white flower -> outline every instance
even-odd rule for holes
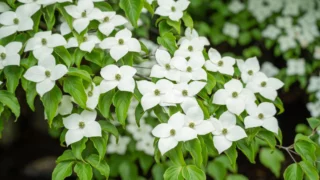
[[[246,83],[251,80],[254,75],[258,72],[259,72],[260,68],[259,62],[257,58],[255,57],[253,57],[248,59],[244,62],[243,60],[237,60],[237,65],[241,73],[241,79],[242,79],[244,83]]]
[[[228,8],[231,12],[235,14],[240,12],[241,11],[245,8],[244,4],[238,0],[233,0],[228,6]]]
[[[182,113],[178,112],[171,116],[167,123],[162,123],[158,125],[152,130],[152,134],[156,137],[160,138],[158,143],[158,147],[162,155],[163,155],[168,151],[176,147],[179,141],[186,141],[194,139],[197,137],[197,133],[192,129],[188,127],[184,127],[184,123],[185,123],[184,119],[184,115]]]
[[[71,113],[73,109],[72,98],[71,96],[67,95],[63,95],[60,103],[57,110],[57,113],[61,115],[66,115]]]
[[[91,20],[96,19],[98,19],[97,20],[102,18],[102,14],[100,10],[101,9],[94,8],[94,5],[92,1],[90,0],[80,0],[77,5],[71,5],[64,7],[67,13],[71,15],[74,19],[73,24],[74,29],[79,33],[80,33],[86,28],[87,28]]]
[[[183,17],[183,11],[186,10],[190,3],[188,0],[180,0],[176,1],[172,0],[157,0],[159,7],[156,9],[155,14],[157,14],[161,16],[166,16],[170,18],[171,20],[176,21],[177,21]]]
[[[219,72],[223,74],[231,75],[231,77],[234,73],[234,69],[233,65],[235,64],[235,59],[229,56],[221,57],[220,53],[216,50],[212,48],[211,47],[208,53],[210,60],[205,62],[205,66],[208,71]]]
[[[204,58],[202,52],[204,48],[204,44],[205,45],[202,39],[198,38],[194,38],[190,40],[188,39],[183,40],[180,45],[178,50],[176,50],[174,56],[181,56],[187,58],[196,58],[200,60],[198,61],[204,61]]]
[[[205,70],[203,69],[202,68],[205,62],[203,57],[201,53],[201,56],[191,56],[189,60],[187,60],[184,58],[173,58],[172,61],[173,66],[177,69],[180,70],[180,77],[179,82],[188,82],[191,80],[207,80],[207,75]]]
[[[251,104],[246,107],[246,111],[248,112],[249,116],[245,117],[244,122],[246,130],[248,128],[259,127],[261,126],[268,130],[277,134],[278,134],[278,129],[279,129],[277,120],[274,116],[276,113],[276,109],[274,105],[274,104],[268,102],[264,102],[258,105],[258,106],[254,103]]]
[[[316,102],[311,102],[307,103],[307,108],[310,112],[312,117],[319,117],[320,115],[320,102],[319,100]]]
[[[126,128],[132,135],[134,139],[138,141],[138,140],[142,140],[145,136],[150,135],[151,129],[152,131],[152,126],[148,124],[144,123],[140,123],[140,127],[138,127],[136,123],[132,124],[128,124],[126,127]]]
[[[71,144],[81,140],[84,137],[101,137],[101,128],[99,123],[95,121],[97,115],[97,111],[89,111],[85,110],[80,114],[75,114],[75,113],[65,118],[63,118],[63,123],[64,125],[68,130],[65,136],[65,140],[68,147]]]
[[[197,135],[203,135],[208,134],[208,133],[213,131],[215,129],[214,128],[211,122],[206,120],[204,120],[204,117],[203,112],[195,99],[189,99],[185,101],[181,106],[186,115],[185,116],[184,118],[185,122],[185,127],[188,127],[195,131]]]
[[[219,154],[231,147],[233,142],[241,139],[247,137],[246,133],[245,132],[241,127],[236,125],[236,116],[226,111],[220,117],[218,121],[217,119],[212,117],[211,119],[211,123],[212,123],[215,130],[211,133],[214,135],[213,140],[215,148],[218,150]]]
[[[96,87],[94,83],[91,83],[93,84],[86,89],[87,99],[86,106],[91,109],[95,109],[99,101],[100,93],[100,87]]]
[[[264,37],[269,38],[273,40],[275,40],[278,36],[279,35],[281,34],[281,30],[275,26],[271,24],[272,25],[268,25],[266,29],[263,30],[262,35]]]
[[[43,5],[46,0],[21,0],[17,0],[20,2],[25,4],[18,6],[24,8],[26,13],[28,13],[30,16],[37,12],[41,7],[41,5]],[[51,1],[49,0],[47,0],[47,1]]]
[[[240,115],[245,109],[246,104],[256,101],[254,100],[256,99],[254,95],[250,90],[243,88],[243,86],[240,80],[232,79],[231,80],[227,82],[224,86],[225,89],[220,89],[214,94],[213,101],[214,104],[222,105],[226,105],[229,111],[235,114]]]
[[[65,44],[65,48],[72,48],[79,47],[79,44],[77,38],[73,37],[69,38],[66,45]]]
[[[158,64],[156,64],[152,67],[150,77],[162,78],[166,77],[165,78],[175,81],[179,81],[180,79],[180,71],[173,66],[174,59],[182,58],[183,60],[183,57],[176,56],[171,59],[171,58],[170,54],[166,51],[164,50],[158,49],[155,54],[156,60]]]
[[[85,34],[83,38],[83,42],[82,42],[79,47],[78,43],[77,39],[74,37],[70,37],[72,38],[68,39],[68,42],[66,46],[67,48],[74,47],[78,47],[83,51],[88,52],[90,53],[96,45],[100,43],[100,41],[96,34]]]
[[[2,69],[7,66],[14,65],[20,66],[20,58],[19,51],[20,51],[22,47],[22,43],[20,42],[11,42],[4,47],[0,45],[0,69]]]
[[[292,48],[295,48],[297,44],[296,43],[295,39],[293,37],[287,36],[280,36],[278,40],[278,42],[280,45],[280,49],[283,53],[284,52]]]
[[[261,72],[265,73],[268,77],[272,77],[278,74],[279,73],[279,69],[272,64],[273,63],[268,62],[264,62],[262,65],[261,70]]]
[[[319,60],[320,58],[320,46],[316,46],[314,50],[314,58]]]
[[[16,10],[16,12],[9,11],[3,12],[5,13],[0,14],[0,24],[2,25],[0,28],[0,39],[4,38],[17,32],[25,31],[33,29],[33,25],[34,25],[33,21],[31,17],[32,14],[28,13],[26,9],[26,7],[19,6]]]
[[[284,17],[282,17],[281,16],[277,18],[276,21],[276,25],[280,28],[288,29],[292,28],[293,23],[291,22],[293,21],[292,17],[288,16]]]
[[[305,60],[301,58],[302,59],[289,59],[287,62],[287,75],[299,75],[303,76],[305,73]]]
[[[38,83],[36,85],[36,90],[40,96],[42,96],[47,92],[51,90],[55,85],[55,81],[59,79],[65,75],[68,71],[68,70],[65,65],[60,64],[56,65],[55,58],[51,55],[45,55],[47,56],[43,56],[39,59],[37,67],[36,65],[28,69],[24,75],[25,78],[30,81]]]
[[[10,7],[4,2],[0,2],[0,13],[5,12],[10,10]]]
[[[238,38],[239,36],[239,27],[238,25],[226,22],[224,25],[223,30],[223,34],[224,34],[233,38]]]
[[[101,93],[103,93],[107,92],[116,87],[121,91],[124,91],[133,92],[135,87],[135,82],[133,78],[134,74],[135,76],[136,71],[133,67],[124,65],[119,68],[118,66],[114,65],[109,65],[102,68],[100,73],[101,75],[104,79],[100,84],[100,89]]]
[[[140,52],[141,50],[141,46],[138,40],[134,38],[132,38],[132,34],[128,29],[124,29],[116,33],[115,37],[109,37],[105,39],[100,43],[100,47],[103,49],[110,49],[110,54],[113,59],[117,61],[127,54],[129,52]]]
[[[284,84],[279,80],[275,78],[268,78],[264,73],[260,72],[258,72],[247,85],[246,88],[250,89],[251,90],[255,93],[261,93],[259,94],[266,98],[273,101],[276,99],[277,95],[277,90],[281,88]]]
[[[141,104],[144,110],[145,111],[159,104],[163,106],[176,103],[176,99],[173,94],[172,92],[173,88],[173,83],[165,79],[161,79],[155,84],[151,82],[145,80],[139,81],[137,83],[138,89],[143,96],[141,100]]]
[[[319,87],[320,81],[320,77],[318,76],[311,76],[309,80],[309,84],[307,88],[308,93],[309,92],[313,92],[318,91],[320,90],[320,85]]]
[[[174,86],[173,91],[174,94],[177,99],[177,102],[181,103],[191,98],[195,98],[193,97],[198,94],[204,87],[207,83],[206,82],[196,81],[192,81],[192,82],[188,84],[189,83],[184,82],[177,84]]]
[[[59,27],[59,29],[61,33],[61,35],[66,35],[72,32],[71,31],[71,30],[68,24],[65,19],[61,16],[60,16],[59,20],[60,18],[61,23]]]
[[[136,143],[136,149],[144,152],[148,155],[153,156],[154,154],[154,146],[153,148],[154,137],[153,137],[150,135],[145,135],[143,139],[142,139]]]
[[[49,55],[53,52],[53,48],[55,47],[62,46],[66,45],[67,43],[63,36],[59,34],[52,34],[52,32],[50,31],[46,31],[42,32],[39,32],[34,35],[34,37],[30,38],[27,42],[25,49],[25,52],[29,51],[33,51],[34,56],[39,59],[40,57],[45,55]]]
[[[200,40],[203,44],[203,46],[208,45],[210,45],[209,41],[206,37],[200,36],[199,36],[197,31],[194,29],[192,29],[188,27],[185,31],[185,36],[180,38],[177,44],[179,45],[183,43],[182,42],[185,40],[187,40],[191,41],[192,39],[196,39],[196,38],[200,39]]]
[[[102,12],[102,18],[98,21],[100,21],[99,27],[99,31],[107,36],[109,36],[111,33],[115,28],[115,27],[123,25],[128,22],[123,16],[115,14],[117,13],[113,11],[111,12]]]
[[[111,136],[110,138],[110,142],[107,147],[107,152],[110,154],[116,153],[122,155],[124,155],[127,149],[127,145],[129,144],[131,139],[129,137],[125,136],[119,136],[119,140],[117,144],[116,139],[114,136]]]

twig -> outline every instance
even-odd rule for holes
[[[290,156],[292,160],[296,163],[298,162],[296,160],[291,153],[293,153],[297,155],[299,155],[297,153],[291,150],[293,148],[293,144],[287,147],[282,146],[278,145],[275,146],[279,148],[279,149],[283,149],[287,151],[287,152]]]
[[[136,73],[135,75],[141,78],[145,79],[149,81],[151,81],[151,78],[149,78],[143,75]]]

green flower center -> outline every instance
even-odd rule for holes
[[[233,92],[232,95],[233,99],[234,98],[238,97],[238,93],[237,92]]]
[[[110,18],[108,17],[106,17],[102,20],[105,22],[109,22]]]
[[[189,61],[190,59],[190,57],[187,57],[186,60]]]
[[[51,76],[51,72],[49,71],[45,71],[45,76],[49,78]]]
[[[225,135],[229,132],[228,131],[225,127],[222,131],[222,134]]]
[[[187,68],[187,72],[192,72],[192,69],[189,65]]]
[[[160,91],[157,89],[155,89],[154,92],[155,95],[158,96],[160,95]]]
[[[19,23],[19,19],[18,18],[14,18],[13,21],[13,23],[17,25]]]
[[[42,38],[41,41],[42,45],[46,45],[47,44],[47,40],[44,38]]]
[[[190,52],[193,51],[193,47],[191,46],[189,46],[188,49]]]
[[[83,37],[83,42],[84,42],[88,41],[88,37]]]
[[[249,75],[253,75],[253,71],[251,70],[249,70],[248,73]]]
[[[192,122],[190,122],[189,125],[190,128],[194,128],[195,126],[196,125]]]
[[[2,61],[3,60],[6,58],[6,54],[5,53],[1,53],[0,58],[1,56]]]
[[[78,125],[80,129],[84,129],[85,125],[85,123],[83,122],[79,122],[79,124]]]
[[[218,63],[218,66],[221,66],[219,67],[223,66],[224,62],[223,64],[223,61],[220,60]]]
[[[84,11],[81,13],[81,17],[85,18],[87,15],[86,11]]]
[[[91,91],[88,92],[88,97],[92,97],[93,96],[93,92]]]
[[[264,116],[261,112],[258,116],[259,119],[263,119],[264,117]]]
[[[124,40],[123,39],[119,39],[118,42],[119,45],[123,45],[124,44]]]
[[[188,96],[188,91],[187,90],[183,90],[182,93],[183,96]]]
[[[261,83],[261,87],[264,87],[268,84],[264,81],[262,82]]]
[[[165,68],[166,70],[170,70],[171,68],[172,67],[168,64],[165,64]]]
[[[172,13],[173,12],[177,11],[176,10],[176,9],[173,5],[171,8]]]
[[[120,74],[116,74],[115,77],[115,78],[117,81],[121,80],[121,75]]]
[[[173,136],[176,134],[176,131],[173,129],[170,130],[170,135]]]

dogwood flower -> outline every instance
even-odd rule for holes
[[[154,146],[153,148],[154,137],[153,137],[150,135],[145,135],[143,139],[139,140],[136,144],[136,149],[142,151],[147,154],[151,156],[155,155],[154,154]]]
[[[63,95],[60,103],[59,104],[57,111],[58,114],[62,115],[66,115],[71,113],[73,109],[72,98],[71,96],[67,95]]]
[[[240,29],[238,25],[231,23],[226,22],[224,25],[222,32],[223,30],[223,34],[224,34],[231,37],[236,39],[237,38],[239,37],[239,29]]]
[[[137,82],[138,89],[143,96],[141,99],[141,104],[144,110],[145,111],[159,104],[163,106],[176,103],[176,99],[173,94],[172,92],[173,88],[173,83],[165,79],[161,79],[155,83],[144,80],[140,81]]]
[[[97,115],[97,111],[91,111],[84,110],[81,114],[77,114],[75,113],[65,118],[63,118],[63,123],[64,125],[68,130],[65,136],[65,140],[68,147],[71,144],[81,140],[84,137],[100,137],[102,136],[101,132],[101,128],[99,123],[95,121]]]
[[[130,138],[126,136],[119,136],[119,138],[118,142],[116,142],[116,138],[114,136],[110,136],[110,142],[107,147],[107,153],[112,154],[116,153],[117,154],[124,155],[127,149],[127,146],[130,142]]]
[[[241,78],[244,83],[246,83],[251,80],[254,75],[258,72],[259,72],[260,68],[259,62],[257,58],[255,57],[247,59],[245,62],[242,60],[237,60],[237,65],[241,73]]]
[[[160,138],[158,143],[158,147],[162,155],[166,153],[168,151],[176,147],[179,141],[188,141],[196,138],[198,136],[197,135],[196,131],[195,131],[189,127],[185,127],[184,125],[185,121],[184,120],[184,116],[182,113],[178,112],[178,113],[173,114],[170,118],[167,123],[162,123],[158,125],[152,130],[152,134],[156,137]]]
[[[132,34],[128,29],[124,29],[116,33],[115,37],[109,37],[105,39],[100,43],[100,47],[103,49],[110,49],[110,54],[113,59],[117,61],[127,54],[129,52],[141,52],[141,46],[138,40],[134,38],[132,38]]]
[[[0,24],[2,25],[0,28],[0,39],[11,35],[17,32],[25,31],[33,29],[33,21],[31,17],[32,15],[31,13],[26,10],[28,9],[32,9],[32,7],[26,8],[28,7],[19,6],[16,10],[15,12],[11,11],[7,11],[1,14],[0,15]]]
[[[318,76],[311,76],[309,80],[309,84],[307,88],[308,93],[309,92],[313,92],[318,91],[320,90],[320,85],[319,87],[320,81],[320,77]]]
[[[117,15],[116,12],[112,11],[108,12],[102,12],[102,18],[98,21],[100,21],[99,28],[98,26],[99,31],[107,36],[109,36],[111,33],[115,28],[115,27],[123,25],[127,23],[128,22],[127,19],[120,15]]]
[[[211,47],[208,53],[209,57],[210,60],[205,62],[205,66],[208,71],[217,72],[221,72],[219,73],[230,75],[232,76],[234,73],[234,69],[233,65],[235,64],[235,59],[231,57],[227,56],[225,57],[221,57],[220,53],[216,50],[212,48]]]
[[[277,134],[278,134],[278,129],[279,129],[277,120],[274,116],[276,113],[276,109],[274,105],[274,104],[268,102],[264,102],[258,105],[258,106],[254,103],[249,104],[246,108],[247,113],[248,111],[249,116],[247,116],[244,120],[245,127],[246,129],[248,128],[259,127],[261,126],[268,130]]]
[[[2,69],[7,66],[14,65],[20,66],[20,58],[19,51],[20,51],[22,47],[22,43],[20,42],[11,42],[4,47],[0,45],[0,69]]]
[[[74,29],[79,33],[80,33],[86,28],[87,28],[90,22],[90,21],[95,19],[97,20],[102,18],[102,14],[100,10],[101,9],[94,8],[94,5],[92,1],[90,0],[80,0],[77,5],[72,5],[66,6],[64,7],[67,13],[73,17],[74,19],[73,24],[72,24]]]
[[[204,57],[202,53],[203,49],[204,49],[204,45],[205,45],[202,39],[198,38],[194,38],[190,40],[186,39],[180,43],[182,44],[180,45],[178,50],[176,50],[174,55],[177,56],[181,56],[187,58],[195,58],[199,59],[200,62],[204,61]]]
[[[55,81],[59,79],[65,75],[68,71],[67,67],[61,64],[56,65],[55,58],[51,55],[45,55],[40,58],[37,66],[34,66],[28,69],[24,75],[25,78],[30,81],[38,83],[36,85],[36,90],[40,96],[42,96],[53,88],[55,84]]]
[[[100,87],[97,87],[93,82],[91,86],[90,86],[86,89],[87,99],[86,106],[91,109],[95,109],[99,101],[100,93]]]
[[[136,71],[133,67],[124,65],[119,68],[119,67],[115,65],[109,65],[102,68],[100,73],[101,75],[104,79],[100,84],[100,89],[101,93],[103,93],[107,92],[116,87],[121,91],[124,91],[133,92],[135,87],[135,82],[133,78],[134,74],[135,76]]]
[[[303,76],[305,73],[305,61],[302,57],[301,59],[291,59],[287,61],[287,75],[299,75]]]
[[[0,13],[5,12],[10,10],[10,7],[4,2],[0,2]]]
[[[34,56],[39,59],[42,56],[51,54],[53,52],[53,48],[55,47],[62,46],[66,45],[67,43],[63,36],[59,34],[52,34],[52,32],[50,31],[45,31],[43,32],[39,32],[34,35],[34,37],[30,38],[27,42],[25,49],[25,52],[29,51],[33,51]]]
[[[93,48],[102,41],[96,36],[98,35],[92,34],[85,34],[83,38],[83,42],[79,45],[77,39],[74,37],[70,37],[72,38],[68,39],[68,42],[66,46],[67,48],[74,47],[79,47],[82,51],[89,52],[89,53],[92,52]]]
[[[188,84],[189,83],[183,82],[175,85],[173,89],[174,96],[176,97],[177,101],[177,102],[181,103],[191,98],[195,98],[193,97],[200,92],[204,87],[207,83],[206,82],[196,81],[192,81],[192,82]]]
[[[191,80],[207,80],[207,75],[204,69],[202,69],[202,68],[204,64],[204,59],[201,58],[203,57],[196,56],[192,56],[188,61],[184,58],[176,58],[172,59],[172,63],[175,68],[179,70],[180,70],[180,78],[179,82],[188,82]]]
[[[254,102],[256,99],[252,91],[245,89],[240,81],[241,80],[233,79],[229,80],[224,86],[225,89],[220,89],[214,94],[213,101],[214,104],[222,105],[226,105],[229,111],[235,114],[240,115],[245,109],[246,104],[251,103],[249,102]]]
[[[279,69],[272,64],[273,63],[268,62],[264,62],[262,65],[261,70],[261,72],[265,73],[268,77],[272,77],[278,74],[279,73]]]
[[[174,68],[173,61],[174,63],[174,59],[182,58],[183,60],[183,57],[180,57],[176,56],[172,58],[168,52],[164,50],[158,49],[155,54],[156,60],[158,64],[156,64],[152,67],[150,77],[162,78],[166,77],[165,78],[175,81],[179,81],[180,79],[180,72],[178,69]]]
[[[149,135],[152,129],[152,126],[148,124],[144,123],[141,123],[139,128],[136,123],[132,124],[128,124],[126,128],[132,135],[135,140],[139,140],[143,139],[146,135]]]
[[[157,0],[159,7],[156,9],[155,14],[157,14],[161,16],[165,16],[170,18],[171,20],[176,21],[177,21],[183,17],[183,11],[186,10],[190,3],[188,0],[180,0],[176,1],[172,0]]]
[[[60,19],[61,23],[59,27],[59,29],[62,36],[63,34],[63,36],[68,34],[72,32],[68,24],[65,19],[61,16],[59,19]]]
[[[212,116],[210,120],[213,125],[215,129],[212,133],[214,135],[213,140],[215,148],[218,150],[219,154],[231,147],[233,142],[241,139],[247,137],[247,136],[245,132],[241,127],[236,125],[236,116],[226,111],[220,116],[219,120],[213,117]]]
[[[259,71],[245,87],[251,90],[255,93],[259,93],[264,97],[273,101],[276,99],[277,95],[277,90],[281,88],[284,84],[279,80],[275,78],[268,78],[264,73],[260,72]]]
[[[177,44],[179,45],[183,43],[184,40],[188,40],[191,41],[193,39],[199,38],[198,39],[203,43],[203,47],[204,46],[210,45],[209,41],[206,37],[200,36],[199,36],[197,31],[194,29],[192,29],[188,27],[185,31],[185,36],[180,38]]]

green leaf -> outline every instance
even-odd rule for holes
[[[149,12],[149,14],[150,12],[152,16],[154,14],[154,10],[152,6],[146,1],[144,1],[144,8],[148,10]]]
[[[274,102],[275,105],[279,110],[278,114],[282,114],[285,110],[283,104],[283,103],[279,97],[278,96]]]
[[[47,117],[49,122],[49,126],[51,127],[52,121],[54,117],[55,117],[57,113],[57,109],[60,102],[62,98],[62,93],[60,89],[56,86],[54,86],[54,88],[48,92],[44,94],[42,98],[41,99],[43,103]]]
[[[71,143],[72,152],[77,159],[82,160],[83,160],[82,155],[83,150],[86,148],[86,143],[88,140],[89,139],[85,137],[83,138],[79,141],[72,144]]]
[[[307,120],[309,124],[312,129],[316,129],[317,127],[317,130],[320,126],[320,119],[312,117],[311,118],[307,118]]]
[[[159,164],[154,164],[154,167],[153,165],[151,172],[152,170],[152,176],[154,180],[163,180],[164,172],[165,174],[165,169],[163,165]]]
[[[260,130],[262,131],[259,131],[258,136],[266,142],[270,147],[270,148],[274,150],[276,145],[276,140],[274,134],[272,132],[264,130]]]
[[[182,180],[184,179],[182,175],[182,167],[180,166],[170,166],[165,172],[163,176],[164,178],[164,180]]]
[[[112,124],[106,121],[98,121],[99,125],[100,124],[102,131],[104,131],[104,132],[113,134],[116,137],[117,143],[119,138],[119,133],[116,127]]]
[[[238,153],[236,149],[236,145],[234,143],[229,149],[225,151],[225,153],[227,156],[229,160],[231,165],[232,165],[233,169],[235,169],[237,165],[236,162],[238,155]]]
[[[7,90],[12,93],[15,93],[15,91],[17,87],[19,84],[19,80],[21,77],[23,72],[23,68],[18,66],[8,66],[4,68],[4,73],[6,77],[7,80],[6,83]]]
[[[217,180],[224,180],[227,174],[227,170],[223,163],[218,161],[212,161],[214,162],[209,162],[207,167],[207,171],[209,175],[213,178]]]
[[[60,13],[66,21],[70,29],[74,28],[73,27],[72,22],[73,22],[73,18],[67,13],[64,7],[66,4],[64,3],[57,3],[56,5],[58,10],[59,10]]]
[[[238,148],[242,151],[245,156],[246,154],[246,156],[251,163],[255,164],[255,159],[257,152],[258,148],[256,147],[257,145],[256,146],[256,141],[253,141],[249,144],[247,144],[245,140],[239,140],[241,141],[237,141],[237,144],[236,142]]]
[[[185,179],[190,180],[199,180],[206,179],[206,177],[205,172],[201,170],[201,169],[194,165],[189,165],[185,167],[182,170],[182,174]]]
[[[110,172],[110,168],[106,161],[105,160],[99,161],[99,156],[95,154],[91,154],[87,159],[86,157],[86,161],[93,167],[99,171],[101,175],[105,176],[106,178],[107,179],[108,179]]]
[[[306,161],[302,161],[300,162],[299,163],[299,164],[306,177],[310,180],[318,180],[319,178],[319,174],[317,170],[318,169],[309,163],[311,162]]]
[[[81,62],[83,58],[83,57],[88,53],[77,48],[72,55],[72,56],[74,60],[74,62],[78,68],[80,67],[81,63]]]
[[[170,19],[166,19],[168,20],[166,21],[168,25],[172,27],[176,30],[179,35],[181,31],[181,22],[179,21],[174,21]]]
[[[131,162],[125,161],[123,161],[119,166],[119,172],[121,172],[120,175],[122,180],[127,180],[138,179],[138,170],[136,165]]]
[[[70,67],[74,62],[72,57],[67,49],[63,46],[58,46],[60,47],[55,47],[54,50],[55,54],[57,54],[62,60],[66,65],[68,67]]]
[[[98,106],[98,109],[102,115],[106,118],[109,118],[111,116],[110,113],[110,109],[115,92],[115,90],[111,90],[105,93],[100,95]]]
[[[125,121],[127,117],[128,114],[127,113],[130,105],[131,99],[133,95],[131,92],[119,91],[114,95],[113,100],[113,105],[115,106],[115,110],[117,118],[121,125],[125,126]]]
[[[174,53],[177,49],[176,41],[176,37],[170,32],[166,32],[168,33],[165,33],[159,37],[157,39],[158,44],[162,45],[164,47],[173,55]]]
[[[4,105],[10,108],[11,110],[15,115],[16,119],[20,116],[20,106],[18,101],[15,95],[9,92],[4,90],[0,90],[0,102]]]
[[[144,174],[147,174],[151,167],[154,163],[154,161],[153,157],[150,156],[145,154],[140,154],[139,157],[139,162],[140,166],[142,169]]]
[[[139,103],[135,110],[135,119],[138,126],[139,128],[140,126],[140,120],[143,115],[144,115],[145,111],[143,109],[141,104]]]
[[[186,27],[188,27],[192,29],[194,24],[193,21],[192,17],[186,12],[185,12],[182,18],[183,21]]]
[[[87,71],[72,67],[70,67],[67,74],[71,76],[74,76],[79,77],[84,80],[90,83],[92,82],[91,76],[90,75]]]
[[[231,174],[233,175],[228,175],[226,179],[227,180],[248,180],[248,178],[243,175],[237,174]]]
[[[313,162],[316,160],[316,153],[315,155],[316,148],[313,144],[307,141],[301,140],[294,142],[294,147],[295,151],[299,154],[304,161]]]
[[[44,7],[43,16],[46,23],[47,27],[48,30],[52,30],[53,26],[54,26],[56,21],[54,13],[55,11],[55,5],[53,4],[54,5],[50,5],[45,8]]]
[[[92,137],[89,139],[93,142],[94,146],[96,149],[98,151],[100,160],[102,160],[105,156],[107,148],[108,138],[108,134],[104,133],[103,134],[104,137]]]
[[[65,150],[62,155],[57,158],[56,163],[59,163],[65,161],[72,161],[76,160],[75,156],[73,155],[72,150],[68,149],[69,150]]]
[[[300,164],[295,163],[290,165],[289,165],[284,172],[283,176],[285,180],[303,180],[303,173],[302,168],[298,165]]]
[[[58,163],[54,170],[53,169],[52,180],[62,180],[71,175],[72,173],[72,167],[74,163],[73,161],[65,161],[67,162],[62,162]]]
[[[263,165],[271,170],[275,176],[279,178],[280,176],[281,164],[285,159],[284,155],[280,150],[276,149],[272,150],[274,149],[266,148],[262,148],[260,152],[259,157],[260,161]]]
[[[206,90],[208,94],[211,94],[213,89],[216,85],[216,83],[217,83],[215,78],[211,73],[207,73],[207,83],[205,87]]]
[[[33,23],[34,21],[33,28],[34,32],[38,32],[39,28],[40,21],[42,14],[42,12],[40,11],[36,12],[32,17]]]
[[[163,108],[160,106],[158,105],[154,107],[153,110],[158,119],[161,123],[165,123],[167,122],[169,118],[168,114],[164,112]]]
[[[74,168],[75,173],[76,173],[80,180],[91,180],[93,176],[93,174],[91,166],[88,164],[86,164],[82,162],[77,162]]]
[[[120,8],[124,10],[125,13],[127,18],[130,20],[131,24],[135,27],[137,27],[137,23],[141,13],[141,11],[144,5],[144,1],[142,0],[120,0],[120,5],[119,3]]]
[[[111,5],[109,3],[105,2],[96,2],[95,1],[94,6],[102,11],[113,11],[113,9]]]
[[[81,107],[85,109],[86,107],[87,96],[82,82],[82,79],[78,77],[72,76],[71,76],[64,78],[63,89],[66,92],[70,94],[74,98],[75,102],[81,106]]]
[[[27,103],[32,111],[35,111],[34,102],[34,100],[37,94],[36,89],[36,83],[32,82],[29,81],[23,78],[22,77],[21,82],[22,86],[26,93],[26,97]]]
[[[186,150],[190,152],[191,155],[195,165],[200,168],[201,168],[203,162],[202,153],[201,155],[202,150],[200,140],[198,139],[193,139],[195,140],[191,140],[184,143],[184,146]]]

